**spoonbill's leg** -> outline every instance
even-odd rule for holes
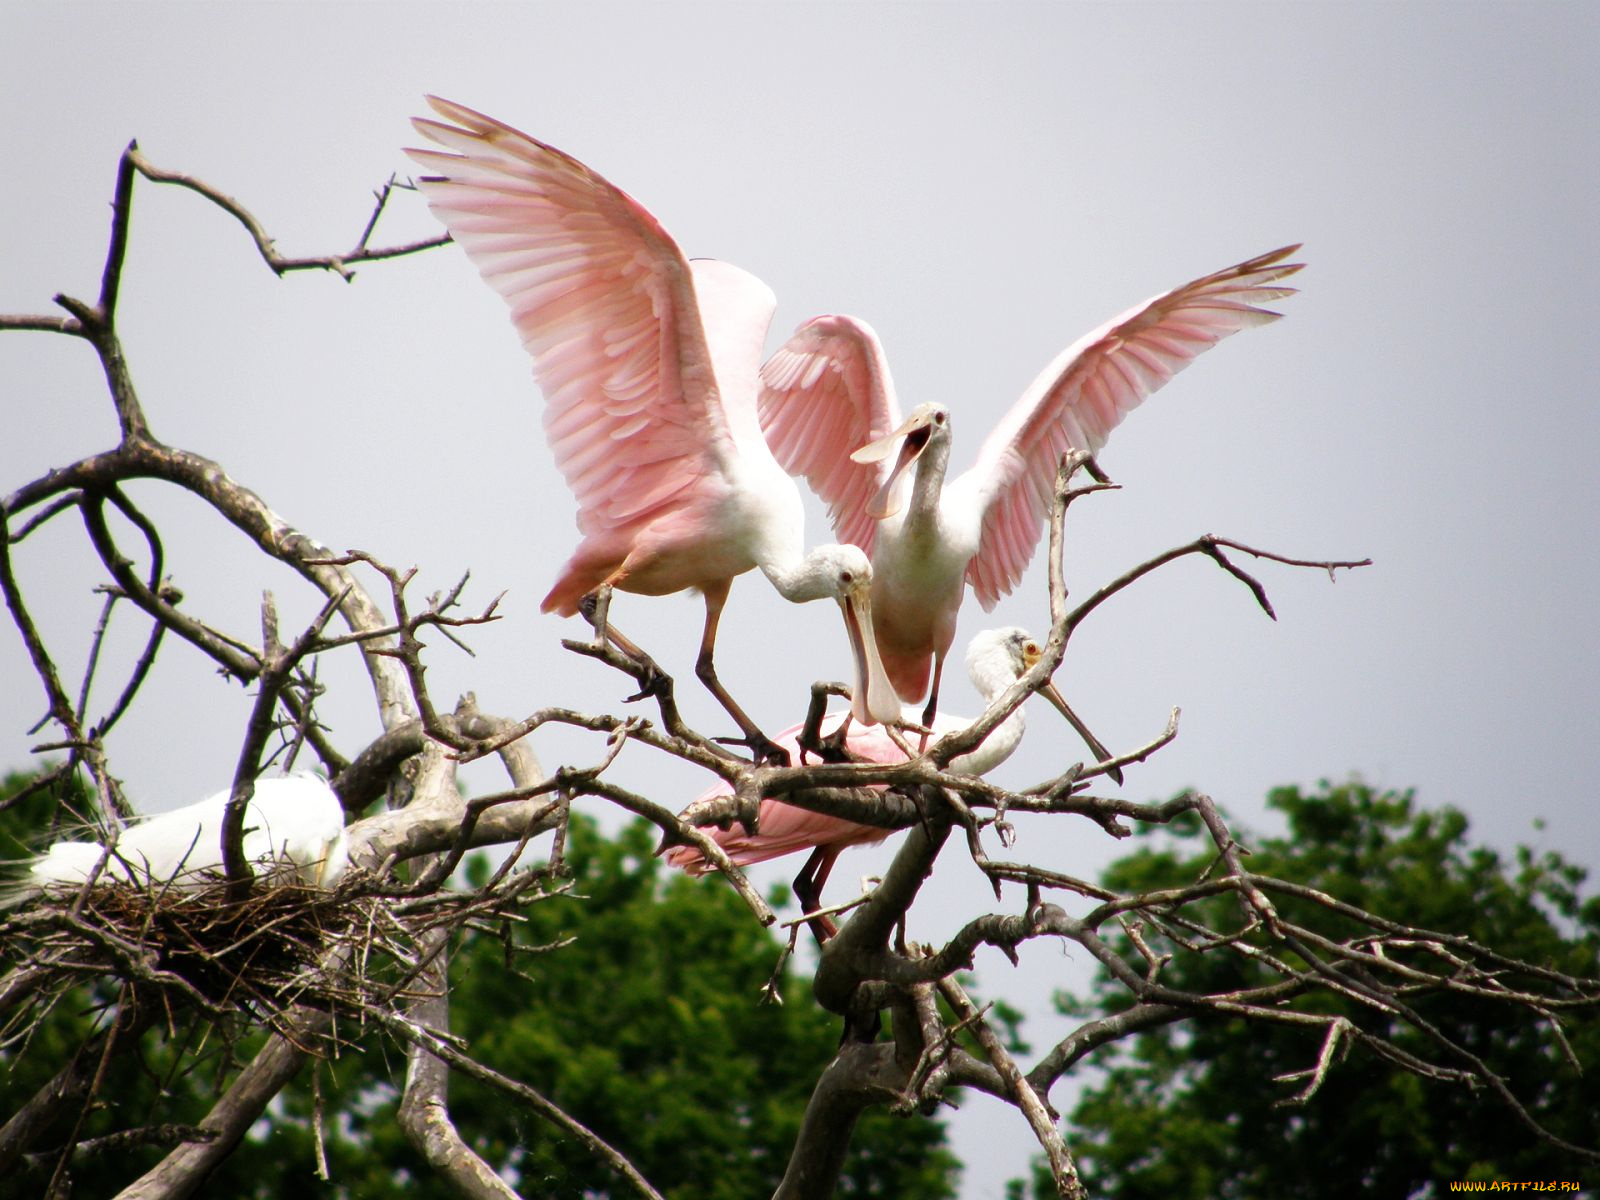
[[[847,748],[847,738],[853,719],[852,714],[846,713],[837,729],[825,738],[821,738],[818,743],[821,758],[827,762],[847,762],[852,760]]]
[[[814,685],[808,712],[796,741],[801,754],[801,765],[805,765],[807,754],[822,762],[837,763],[852,761],[846,748],[847,738],[854,717],[847,712],[834,731],[825,737],[821,735],[821,725],[826,716],[826,708],[831,692],[823,685]]]
[[[596,645],[603,645],[607,639],[607,632],[609,608],[613,589],[608,585],[604,585],[580,600],[580,611],[593,627]]]
[[[821,891],[840,852],[838,847],[818,846],[793,881],[792,888],[802,907],[802,912],[812,912],[821,907]],[[815,917],[810,923],[813,933],[820,945],[835,935],[838,930],[837,924],[828,915]]]
[[[937,705],[945,656],[945,650],[935,651],[933,673],[928,702],[922,714],[921,723],[924,729],[919,746],[919,753],[925,751],[937,711]]]
[[[610,644],[637,664],[643,671],[640,690],[633,695],[625,698],[625,702],[634,702],[650,696],[660,695],[670,683],[670,679],[649,654],[609,624],[608,613],[613,588],[603,586],[580,600],[580,613],[594,628],[596,645]]]
[[[720,616],[731,586],[731,579],[704,587],[706,617],[703,635],[695,670],[697,676],[719,701],[741,729],[743,737],[733,744],[746,745],[752,752],[758,765],[790,766],[790,757],[787,751],[766,737],[724,688],[716,674],[714,663],[714,645]]]

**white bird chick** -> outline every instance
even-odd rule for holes
[[[60,841],[31,863],[27,885],[42,888],[82,887],[105,856],[98,881],[143,886],[175,881],[181,886],[196,886],[202,874],[223,871],[222,825],[230,790],[226,789],[202,801],[141,820],[122,832],[108,857],[102,843],[94,841]],[[257,876],[282,883],[293,879],[310,886],[334,888],[349,864],[342,803],[326,782],[308,774],[258,779],[246,810],[242,846],[244,856]]]

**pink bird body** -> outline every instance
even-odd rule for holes
[[[882,661],[899,696],[909,702],[931,694],[924,721],[933,718],[944,659],[955,637],[957,614],[969,582],[986,611],[1016,586],[1034,552],[1050,509],[1059,457],[1070,448],[1096,453],[1128,412],[1205,350],[1234,331],[1278,319],[1259,305],[1294,293],[1276,283],[1301,267],[1283,261],[1299,247],[1293,245],[1203,277],[1129,310],[1075,342],[1047,366],[984,441],[976,465],[945,485],[951,439],[949,411],[938,404],[922,404],[902,423],[883,349],[871,327],[849,316],[821,316],[804,324],[763,367],[759,414],[772,450],[784,468],[804,476],[827,505],[837,536],[868,551],[874,564],[873,605],[875,631]]]
[[[809,810],[770,798],[759,804],[758,833],[752,835],[737,823],[728,830],[710,830],[710,834],[736,865],[744,866],[805,850],[824,848],[835,854],[851,846],[878,844],[895,830],[857,823],[841,817]],[[856,724],[846,733],[845,744],[850,753],[863,761],[890,764],[906,761],[906,756],[887,735],[882,725],[866,727]],[[692,847],[677,847],[667,853],[665,860],[695,876],[715,869]],[[800,762],[799,736],[804,726],[797,724],[774,736],[776,742],[790,752],[793,761]],[[933,731],[936,738],[965,727],[969,719],[939,714]],[[830,713],[823,721],[820,733],[824,738],[834,735],[849,713]],[[700,802],[731,794],[725,786],[713,787],[696,799]],[[915,720],[915,714],[907,712],[906,719]]]
[[[829,545],[804,553],[804,512],[796,485],[771,454],[756,416],[759,364],[776,299],[763,282],[729,263],[688,259],[661,225],[631,197],[570,156],[471,109],[430,97],[429,102],[449,123],[418,118],[416,130],[448,150],[407,151],[439,176],[418,181],[432,209],[507,303],[545,399],[544,426],[556,462],[578,501],[577,525],[584,538],[543,602],[544,610],[572,616],[584,597],[606,586],[654,596],[694,588],[705,596],[707,615],[698,671],[746,731],[760,737],[716,681],[711,656],[718,619],[733,578],[757,566],[791,602],[833,597],[842,608],[856,664],[855,716],[863,722],[899,718],[899,707],[878,660],[870,629],[870,563],[856,546]]]
[[[737,824],[726,830],[707,831],[736,865],[748,865],[807,849],[816,851],[795,882],[796,893],[808,909],[814,907],[834,860],[846,847],[880,843],[894,831],[798,807],[770,797],[759,804],[756,834]],[[980,632],[969,645],[967,662],[972,681],[987,703],[992,703],[1040,658],[1040,645],[1020,628],[1010,627]],[[954,773],[982,776],[1005,761],[1020,743],[1025,727],[1023,708],[1019,706],[974,750],[951,761],[949,768]],[[849,750],[864,761],[892,764],[907,760],[882,727],[851,727],[844,741]],[[667,862],[698,876],[714,869],[695,848],[678,846],[667,852]],[[932,726],[936,738],[967,727],[972,720],[940,713]],[[798,738],[804,726],[796,725],[779,734],[776,740],[798,758]],[[846,714],[836,714],[824,719],[823,737],[835,733]],[[730,794],[725,783],[703,792],[696,804]],[[1054,688],[1047,684],[1041,691],[1077,724]]]

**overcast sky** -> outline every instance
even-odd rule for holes
[[[1147,741],[1181,705],[1180,740],[1129,776],[1121,795],[1152,800],[1195,785],[1259,830],[1268,787],[1355,776],[1470,813],[1475,835],[1504,849],[1522,840],[1596,862],[1599,417],[1592,384],[1596,341],[1597,8],[1547,4],[450,5],[9,6],[0,51],[0,312],[48,312],[55,292],[94,297],[118,152],[133,137],[157,164],[203,177],[249,205],[288,253],[334,253],[352,244],[429,91],[478,107],[576,155],[649,206],[690,255],[726,258],[762,276],[780,297],[770,348],[814,313],[852,312],[879,330],[905,407],[935,399],[953,410],[956,470],[1039,369],[1079,334],[1145,297],[1289,241],[1307,244],[1286,319],[1211,350],[1117,430],[1101,461],[1124,489],[1073,508],[1067,582],[1082,594],[1145,557],[1208,530],[1300,557],[1374,558],[1353,576],[1260,568],[1280,618],[1269,622],[1237,583],[1198,560],[1170,567],[1088,622],[1058,678],[1083,717],[1115,748]],[[583,627],[537,614],[537,603],[576,541],[571,500],[542,443],[537,391],[502,304],[455,249],[363,269],[352,286],[324,276],[271,277],[236,224],[190,193],[139,185],[121,312],[129,360],[156,435],[213,457],[291,521],[336,548],[358,547],[419,571],[419,595],[473,571],[469,603],[507,590],[502,624],[471,636],[478,658],[438,644],[428,676],[441,702],[474,688],[485,708],[515,717],[551,703],[614,710],[620,683],[557,645]],[[249,699],[174,640],[142,702],[111,741],[112,766],[139,805],[170,808],[227,783]],[[116,424],[92,353],[60,336],[0,336],[0,493],[114,442]],[[724,682],[768,729],[799,720],[811,678],[846,674],[844,641],[833,605],[788,606],[756,575],[735,586],[718,649]],[[253,638],[262,588],[303,621],[320,599],[194,504],[154,486],[130,490],[168,532],[169,567],[194,613]],[[80,672],[102,577],[69,518],[22,547],[18,570],[66,672]],[[1031,1152],[1023,1123],[974,1098],[956,1125],[970,1199],[997,1197]],[[1035,944],[1016,973],[997,954],[979,958],[981,989],[1027,1008],[1036,1045],[1061,1026],[1044,1019],[1050,988],[1082,980],[1081,965]],[[620,597],[612,615],[675,672],[688,676],[702,612],[698,600]],[[0,767],[26,767],[42,697],[11,627],[0,629]],[[931,941],[993,899],[953,845],[911,932]],[[1089,875],[1120,851],[1090,825],[1024,825],[1021,854]],[[1059,719],[1036,703],[1031,738],[999,778],[1026,785],[1081,756]],[[968,600],[959,641],[997,622],[1047,628],[1043,559],[992,617]],[[348,753],[378,728],[352,661],[325,711]],[[688,801],[705,781],[630,749],[615,771],[664,802]],[[437,228],[414,195],[400,197],[375,240],[403,240]],[[551,734],[537,743],[546,766],[593,761],[594,743]],[[880,866],[888,850],[843,859],[830,893]],[[944,694],[952,711],[976,711],[971,687],[952,669]],[[723,733],[719,709],[683,687],[690,717]],[[113,658],[125,664],[143,630],[125,619]],[[809,541],[832,540],[813,501]]]

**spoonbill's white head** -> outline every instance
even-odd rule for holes
[[[900,703],[881,662],[873,632],[871,605],[872,566],[864,551],[851,544],[827,544],[814,548],[806,557],[797,582],[782,592],[788,600],[800,602],[827,597],[835,600],[841,609],[853,657],[852,715],[863,724],[896,722],[901,716]]]
[[[879,462],[888,457],[898,442],[900,446],[898,459],[867,508],[868,515],[880,519],[893,515],[904,503],[893,495],[895,486],[907,469],[932,447],[939,449],[934,459],[941,462],[947,458],[951,437],[951,423],[948,409],[936,403],[926,403],[916,407],[900,427],[889,434],[854,451],[851,455],[852,460],[861,463]]]
[[[967,665],[974,683],[988,702],[992,703],[1013,683],[1036,664],[1043,655],[1043,644],[1021,627],[1003,627],[979,632],[968,645]],[[1038,690],[1071,724],[1100,763],[1113,757],[1077,716],[1051,681],[1046,681]],[[1119,784],[1124,781],[1120,769],[1112,766],[1106,773]]]

